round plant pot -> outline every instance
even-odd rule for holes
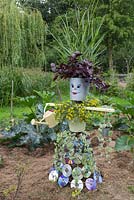
[[[74,119],[76,120],[72,120],[68,121],[69,126],[69,130],[72,132],[81,132],[85,131],[86,126],[86,122],[82,121],[79,121],[79,119]]]
[[[82,101],[86,99],[86,95],[88,94],[89,82],[86,78],[71,78],[70,81],[70,100],[78,101]]]

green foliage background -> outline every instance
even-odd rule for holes
[[[132,72],[131,79],[129,74],[127,80],[128,85],[127,89],[133,90],[133,72],[134,58],[133,54],[134,40],[133,34],[134,26],[134,16],[133,12],[134,8],[134,0],[119,0],[121,1],[113,0],[109,1],[101,0],[75,0],[61,0],[57,1],[53,0],[44,1],[36,0],[0,0],[0,65],[1,69],[0,74],[0,105],[6,105],[10,103],[11,87],[11,82],[14,81],[14,95],[23,96],[32,95],[34,90],[42,91],[49,89],[52,81],[52,77],[43,75],[42,69],[45,71],[50,71],[50,63],[54,62],[58,63],[66,59],[73,51],[80,50],[83,54],[83,58],[87,58],[97,63],[101,63],[100,67],[104,73],[110,68],[114,68],[117,72],[126,73]],[[108,80],[112,86],[109,95],[114,94],[118,96],[120,92],[117,86],[118,81],[108,78]],[[59,87],[63,88],[62,93],[68,97],[66,88],[67,84],[61,83]],[[24,67],[28,69],[35,67],[35,71],[30,76],[28,71],[24,71]],[[114,74],[112,69],[109,74]],[[40,70],[40,76],[38,73]]]
[[[46,28],[45,24],[39,11],[35,9],[33,11],[27,8],[23,9],[17,6],[14,1],[8,0],[7,0],[3,3],[1,0],[0,5],[1,8],[0,15],[0,66],[3,67],[7,66],[12,68],[17,66],[22,67],[41,67],[44,65],[45,61],[45,55],[44,48]]]
[[[58,22],[57,18],[65,14],[69,14],[72,20],[69,24],[74,28],[75,24],[73,23],[73,19],[75,19],[75,12],[78,8],[82,13],[86,11],[91,12],[95,7],[98,8],[94,10],[94,18],[98,18],[100,20],[104,17],[104,22],[101,28],[101,37],[104,33],[105,35],[102,46],[107,50],[101,56],[101,60],[103,69],[113,68],[118,71],[122,73],[128,72],[127,68],[129,64],[129,73],[133,67],[133,61],[134,59],[131,52],[133,52],[134,40],[133,34],[134,26],[134,0],[89,0],[91,1],[85,0],[61,0],[57,1],[53,0],[49,0],[44,2],[39,0],[18,0],[23,6],[27,7],[37,8],[42,14],[44,20],[48,23],[48,28],[55,31],[55,23],[58,27]],[[56,51],[54,51],[50,45],[53,45],[53,40],[49,34],[47,37],[47,61],[48,66],[52,60],[56,61],[58,57]],[[60,28],[59,31],[60,33]]]

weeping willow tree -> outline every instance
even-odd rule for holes
[[[12,67],[18,66],[23,67],[41,67],[44,65],[45,61],[45,56],[44,49],[46,30],[46,26],[44,22],[40,13],[36,10],[23,9],[17,6],[15,2],[15,0],[4,0],[0,0],[0,65],[1,67],[5,66]]]

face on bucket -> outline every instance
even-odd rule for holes
[[[71,79],[70,82],[70,93],[71,97],[77,99],[78,98],[82,98],[83,101],[83,95],[84,97],[87,93],[88,82],[86,80],[82,79],[78,79],[74,78],[75,79]]]
[[[71,88],[71,91],[73,95],[78,95],[81,91],[81,86],[82,88],[81,84],[76,83],[72,83],[71,86],[72,90]]]

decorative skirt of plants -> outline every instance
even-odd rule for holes
[[[102,177],[96,166],[93,156],[92,149],[90,145],[90,141],[89,137],[85,132],[77,133],[73,133],[69,131],[64,131],[57,134],[57,139],[55,145],[55,151],[53,167],[50,169],[49,176],[49,180],[55,182],[57,182],[60,187],[64,187],[68,185],[73,189],[72,195],[75,196],[81,192],[84,187],[85,186],[89,191],[94,190],[96,189],[97,185],[97,183],[101,183],[102,181]]]

